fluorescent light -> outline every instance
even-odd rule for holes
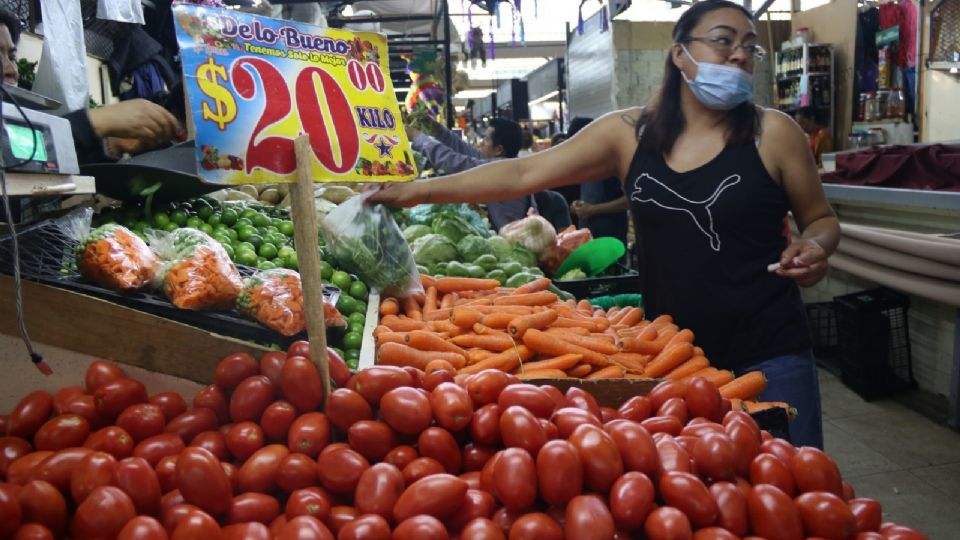
[[[453,96],[457,99],[479,99],[484,98],[488,96],[496,90],[493,89],[464,89]]]
[[[545,95],[528,102],[528,105],[532,105],[544,102],[549,100],[555,97],[559,94],[559,90],[553,90],[553,91]]]

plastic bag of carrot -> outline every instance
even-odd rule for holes
[[[304,331],[306,323],[301,278],[296,271],[285,269],[271,269],[259,272],[245,279],[237,301],[237,311],[256,320],[265,326],[285,336],[292,336]],[[336,299],[330,299],[324,290],[324,318],[326,327],[345,326],[346,322],[335,306]]]
[[[150,233],[150,244],[164,262],[163,269],[157,276],[167,298],[178,308],[193,310],[231,310],[235,305],[243,283],[236,267],[220,244],[201,231],[182,227],[166,234]]]
[[[83,277],[109,289],[121,292],[132,292],[148,286],[155,277],[161,262],[143,240],[125,227],[115,224],[106,224],[90,232],[79,246],[76,255],[78,269]]]

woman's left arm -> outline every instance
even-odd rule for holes
[[[817,283],[825,276],[828,266],[827,259],[836,249],[840,239],[839,222],[824,193],[819,175],[804,133],[792,119],[777,111],[767,111],[764,123],[764,135],[768,143],[774,143],[776,150],[773,159],[801,235],[800,239],[792,243],[781,255],[779,275],[793,279],[801,286],[808,287]]]

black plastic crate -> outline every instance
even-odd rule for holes
[[[839,335],[834,302],[805,303],[809,333],[814,354],[819,365],[838,376],[841,375],[839,356]]]
[[[639,275],[635,272],[617,262],[607,270],[603,276],[579,280],[565,281],[556,281],[556,287],[573,295],[578,299],[587,299],[600,296],[634,293],[640,293]]]
[[[913,376],[908,321],[909,297],[885,288],[878,288],[847,295],[835,297],[834,301],[840,348],[841,377],[844,383],[866,400],[886,398],[916,386]]]

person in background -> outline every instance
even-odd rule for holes
[[[602,180],[580,184],[580,197],[571,204],[571,211],[578,216],[580,228],[589,228],[594,238],[607,237],[616,238],[627,245],[627,206],[620,180],[615,176]],[[568,137],[572,138],[581,130],[594,120],[589,118],[577,117],[571,120]]]
[[[792,444],[823,447],[821,412],[817,373],[799,287],[813,286],[827,274],[828,258],[840,242],[840,225],[825,195],[803,131],[788,115],[752,104],[754,64],[764,57],[751,11],[730,0],[702,0],[689,6],[674,26],[661,90],[650,106],[611,112],[556,148],[521,159],[502,161],[450,177],[385,186],[366,202],[408,207],[426,200],[441,203],[511,198],[560,186],[617,176],[622,179],[640,243],[640,283],[648,318],[669,314],[678,326],[691,329],[712,365],[739,374],[760,370],[768,381],[762,401],[785,401],[800,411],[789,427]],[[800,236],[788,245],[783,233],[783,216],[792,211]]]
[[[551,143],[550,148],[554,147],[568,139],[567,134],[562,132],[558,132],[551,137]]]
[[[521,135],[521,145],[517,157],[523,157],[533,153],[534,136],[530,128],[522,128]]]
[[[808,137],[809,145],[818,166],[822,168],[822,154],[834,151],[832,137],[829,130],[818,123],[817,118],[817,109],[811,106],[806,106],[800,108],[795,114],[795,120]]]

